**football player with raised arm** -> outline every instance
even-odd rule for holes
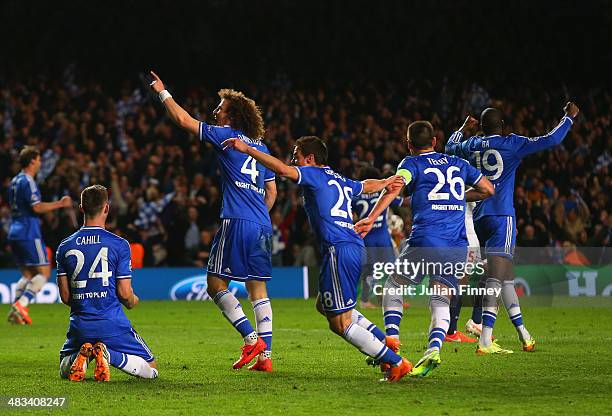
[[[488,108],[483,111],[480,118],[480,127],[484,136],[473,136],[465,140],[464,133],[478,126],[478,121],[469,115],[460,129],[451,135],[446,145],[446,152],[469,160],[471,164],[479,169],[495,186],[496,192],[494,197],[477,203],[474,212],[474,225],[480,244],[484,246],[487,260],[487,275],[485,288],[499,291],[501,296],[488,295],[483,298],[482,331],[476,352],[480,354],[507,354],[513,352],[499,346],[492,338],[493,327],[497,317],[500,296],[510,318],[516,329],[524,351],[530,352],[535,350],[535,340],[525,328],[518,297],[516,293],[512,260],[514,253],[516,238],[516,221],[514,205],[514,188],[516,171],[522,160],[530,154],[547,149],[560,144],[567,134],[579,112],[579,108],[573,102],[568,102],[563,109],[565,113],[557,126],[544,136],[534,137],[526,137],[513,134],[504,135],[504,122],[502,112],[494,108]]]
[[[246,97],[243,93],[229,89],[219,90],[220,101],[213,113],[216,125],[210,125],[195,119],[176,103],[158,76],[151,71],[154,80],[150,87],[157,93],[171,120],[182,129],[196,136],[203,142],[212,144],[220,166],[222,190],[221,226],[214,238],[207,268],[207,291],[224,316],[243,338],[244,342],[240,358],[233,364],[233,369],[239,369],[257,357],[257,361],[248,369],[268,372],[272,371],[271,351],[272,339],[272,308],[268,297],[266,282],[272,278],[271,250],[272,228],[269,212],[273,205],[277,194],[274,173],[250,156],[235,152],[224,152],[223,141],[233,137],[240,137],[252,147],[268,154],[268,149],[262,141],[264,126],[260,110],[252,99]],[[230,280],[244,281],[255,313],[256,331],[244,313],[241,304],[228,288]]]

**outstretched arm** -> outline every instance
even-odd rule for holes
[[[362,181],[363,187],[362,193],[372,193],[381,191],[386,188],[390,185],[396,183],[395,186],[399,186],[400,190],[403,185],[403,180],[401,176],[395,175],[385,179],[367,179]]]
[[[362,238],[365,237],[372,228],[374,222],[401,192],[402,191],[404,184],[403,178],[400,186],[396,186],[394,181],[391,186],[384,190],[373,209],[367,217],[359,221],[355,224],[354,229]]]
[[[573,124],[573,120],[579,114],[579,108],[572,102],[568,102],[564,108],[565,114],[564,116],[556,127],[544,136],[534,137],[515,136],[517,143],[515,150],[517,156],[521,158],[533,153],[553,147],[561,143],[566,136]]]
[[[297,182],[299,177],[298,170],[294,167],[288,166],[280,160],[270,155],[260,151],[246,144],[239,139],[235,138],[226,140],[222,143],[223,149],[232,149],[248,155],[252,157],[277,174]]]
[[[175,101],[165,88],[164,84],[156,73],[150,70],[150,73],[154,80],[150,85],[151,89],[158,95],[169,116],[174,123],[183,129],[195,135],[199,135],[199,130],[200,122],[193,117],[179,105]]]
[[[40,202],[32,205],[32,209],[36,214],[40,214],[55,210],[62,208],[68,208],[72,206],[72,201],[71,197],[67,196],[63,196],[60,200],[52,202]]]
[[[493,196],[496,193],[492,184],[486,177],[482,176],[482,177],[477,183],[473,185],[473,189],[466,192],[465,196],[466,202],[470,202],[479,201]]]

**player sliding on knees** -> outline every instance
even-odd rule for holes
[[[81,194],[80,208],[84,215],[84,224],[82,228],[61,242],[56,253],[58,284],[62,302],[71,308],[69,329],[65,343],[60,352],[60,377],[75,381],[82,381],[85,377],[89,360],[95,359],[94,377],[96,381],[110,381],[110,365],[132,376],[150,379],[158,376],[157,365],[153,355],[145,342],[132,326],[122,308],[122,304],[128,309],[134,308],[139,301],[131,286],[131,252],[129,244],[126,240],[104,229],[109,210],[108,195],[106,188],[100,185],[94,185],[84,189]]]
[[[364,244],[353,229],[351,203],[352,197],[365,193],[377,192],[387,187],[392,189],[401,185],[401,178],[391,177],[385,180],[368,180],[357,182],[340,175],[327,166],[327,147],[319,137],[309,136],[298,139],[294,149],[292,163],[297,166],[288,166],[281,161],[249,145],[248,141],[241,137],[228,140],[222,144],[228,148],[228,154],[243,153],[253,158],[278,174],[296,182],[302,188],[304,195],[304,206],[311,225],[319,242],[323,258],[319,282],[319,292],[318,303],[324,311],[332,331],[342,337],[365,354],[390,365],[385,378],[389,381],[398,381],[412,369],[412,364],[392,350],[397,347],[386,345],[384,333],[366,320],[360,318],[361,314],[354,309],[357,301],[357,287],[361,273],[361,265],[364,254]]]
[[[151,71],[153,79],[151,87],[158,95],[172,121],[180,127],[198,137],[201,141],[210,143],[215,150],[221,171],[223,200],[221,214],[222,224],[214,239],[207,268],[207,292],[226,318],[244,339],[241,356],[233,365],[233,369],[239,369],[257,357],[256,361],[249,370],[272,372],[271,350],[272,338],[272,310],[265,283],[271,279],[272,268],[271,257],[272,227],[269,212],[273,205],[277,194],[274,173],[257,162],[255,158],[234,152],[224,152],[222,143],[228,138],[239,137],[255,149],[268,153],[267,147],[261,140],[264,134],[264,127],[261,112],[253,100],[234,90],[223,89],[218,92],[221,100],[213,113],[217,125],[213,126],[196,120],[180,107],[170,95],[157,75]],[[240,302],[228,289],[230,280],[244,281],[254,309],[257,333],[243,311]]]
[[[491,180],[496,189],[496,196],[477,204],[474,210],[474,225],[480,243],[484,244],[487,261],[487,275],[485,287],[493,292],[497,291],[499,295],[485,295],[482,302],[482,331],[476,351],[479,354],[507,354],[513,352],[502,348],[492,340],[493,327],[497,317],[500,296],[516,329],[524,351],[530,352],[535,350],[535,340],[525,328],[518,297],[515,289],[512,259],[514,254],[516,235],[516,220],[513,195],[514,191],[515,173],[523,158],[531,154],[560,144],[567,134],[579,112],[579,108],[571,101],[564,106],[565,115],[554,129],[544,136],[529,138],[513,134],[503,135],[504,123],[501,111],[494,108],[488,108],[483,111],[480,118],[480,127],[484,135],[471,137],[464,141],[464,132],[473,129],[479,124],[475,118],[468,117],[460,129],[451,135],[446,145],[446,152],[465,158]]]
[[[11,222],[9,228],[8,237],[16,264],[20,267],[21,277],[16,285],[15,302],[11,307],[8,317],[8,322],[24,325],[31,325],[32,320],[29,314],[29,305],[46,283],[50,275],[50,268],[45,244],[42,238],[39,215],[51,211],[72,206],[72,199],[68,196],[62,197],[59,201],[51,202],[42,202],[40,192],[34,179],[40,169],[41,163],[41,157],[39,152],[35,147],[25,146],[19,154],[19,162],[23,170],[12,179],[8,193],[8,201],[11,208]]]
[[[450,306],[454,293],[458,293],[458,281],[462,276],[458,272],[464,271],[468,245],[465,226],[465,202],[486,198],[494,194],[493,186],[480,172],[463,159],[434,152],[436,140],[433,127],[428,121],[418,121],[409,125],[407,133],[408,146],[411,154],[399,163],[397,174],[403,178],[402,186],[383,192],[369,216],[355,224],[355,230],[363,236],[369,232],[377,218],[401,192],[405,185],[412,198],[413,227],[399,258],[399,263],[433,264],[426,269],[410,275],[400,275],[400,270],[388,278],[383,289],[383,303],[385,327],[394,331],[386,334],[398,338],[403,305],[402,290],[406,284],[420,284],[425,274],[430,276],[429,284],[433,292],[430,297],[431,322],[429,332],[429,346],[424,355],[416,364],[410,375],[424,377],[441,363],[440,351],[450,324]],[[472,186],[473,190],[465,192],[465,184]]]

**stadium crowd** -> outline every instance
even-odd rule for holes
[[[43,236],[51,251],[79,225],[78,198],[81,188],[97,182],[107,186],[112,194],[110,229],[132,241],[134,267],[161,265],[181,266],[206,264],[220,209],[220,189],[214,150],[172,126],[158,101],[142,87],[132,88],[127,82],[116,97],[96,83],[78,84],[69,73],[61,83],[37,80],[27,84],[9,83],[0,88],[0,267],[13,266],[6,238],[11,213],[6,202],[8,184],[20,169],[16,156],[23,145],[36,145],[42,154],[42,167],[37,179],[45,202],[69,195],[75,200],[74,209],[51,212],[43,215]],[[420,119],[430,119],[436,128],[440,152],[451,133],[458,128],[466,114],[477,115],[490,104],[505,111],[507,131],[529,136],[543,135],[558,123],[568,92],[548,90],[538,85],[511,87],[493,96],[486,86],[473,83],[454,84],[446,79],[436,82],[411,80],[401,84],[358,81],[342,84],[322,82],[315,89],[280,76],[271,83],[242,89],[260,105],[266,125],[265,141],[273,154],[289,159],[295,139],[309,133],[326,139],[330,152],[329,164],[347,176],[358,177],[363,166],[375,166],[387,177],[407,152],[405,136],[409,122]],[[529,156],[517,173],[515,198],[519,247],[597,247],[610,245],[612,180],[609,174],[612,149],[612,96],[603,89],[589,89],[571,97],[582,109],[580,117],[563,144],[550,151]],[[275,265],[317,265],[314,237],[308,225],[295,184],[278,179],[278,199],[270,215],[274,226],[273,261]],[[174,95],[196,118],[212,123],[212,111],[219,100],[214,91],[194,88]],[[398,237],[410,233],[410,208],[397,208],[405,224]],[[539,255],[528,260],[540,261]]]

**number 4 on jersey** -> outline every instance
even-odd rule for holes
[[[108,247],[102,247],[93,262],[88,274],[88,279],[95,278],[102,278],[102,286],[109,286],[109,279],[112,275],[112,273],[108,267]],[[87,285],[87,280],[76,280],[84,265],[85,261],[85,255],[79,250],[73,249],[66,252],[65,257],[74,256],[76,257],[77,263],[71,278],[71,287],[76,288],[85,288]],[[95,271],[99,263],[101,266],[101,271],[97,272]]]
[[[245,174],[250,176],[253,184],[256,184],[256,181],[259,174],[259,172],[257,169],[257,162],[253,157],[249,156],[248,156],[241,168],[241,173]]]

